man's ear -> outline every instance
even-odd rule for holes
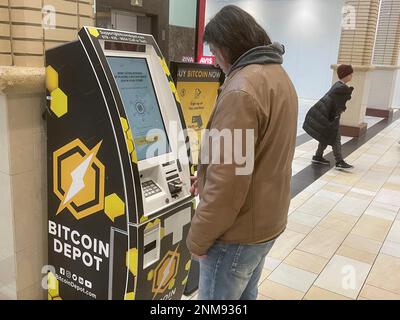
[[[228,48],[224,47],[223,47],[221,48],[220,49],[221,53],[226,63],[230,64],[230,65],[234,63],[231,61],[230,52]]]

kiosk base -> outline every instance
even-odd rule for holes
[[[191,265],[190,272],[189,270],[188,280],[183,294],[187,296],[192,294],[198,289],[199,279],[199,262],[195,260],[192,260]]]

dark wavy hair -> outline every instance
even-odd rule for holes
[[[233,5],[229,5],[222,8],[209,22],[206,26],[203,38],[203,42],[210,44],[210,43],[223,50],[226,56],[224,56],[228,63],[232,64],[243,54],[254,47],[267,45],[271,44],[271,40],[266,32],[256,21],[250,14],[238,7]]]

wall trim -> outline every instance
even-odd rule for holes
[[[21,89],[24,93],[28,93],[45,92],[45,67],[38,68],[30,67],[4,66],[0,66],[0,94],[21,93]]]
[[[342,136],[357,137],[359,137],[365,134],[367,130],[367,123],[363,123],[358,126],[347,126],[341,125],[340,128],[340,132]]]
[[[375,117],[388,118],[392,116],[393,114],[393,109],[383,109],[371,108],[367,108],[366,111],[366,115],[369,116]]]

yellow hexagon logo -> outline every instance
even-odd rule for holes
[[[163,293],[168,289],[172,289],[175,283],[175,278],[178,272],[180,255],[177,251],[178,251],[179,245],[175,251],[168,251],[161,262],[156,268],[154,272],[152,291],[154,293],[153,301],[157,294]]]
[[[190,270],[191,264],[191,260],[188,260],[188,261],[185,266],[185,270],[188,271]]]
[[[130,271],[134,276],[137,276],[137,268],[138,256],[138,252],[137,248],[131,248],[126,254],[126,265]]]
[[[131,159],[133,163],[137,164],[137,155],[133,141],[133,137],[131,129],[129,127],[128,122],[124,117],[120,117],[121,124],[123,129],[125,138],[126,140],[128,152],[131,156]]]
[[[105,198],[105,206],[104,211],[107,216],[114,222],[117,217],[124,215],[125,211],[125,203],[119,198],[117,194],[116,195],[115,193],[110,195]]]
[[[131,129],[128,129],[127,132],[127,138],[132,141],[134,140],[133,135]]]
[[[66,114],[68,111],[68,98],[66,94],[59,88],[58,88],[51,92],[51,103],[50,108],[59,118]]]
[[[58,280],[53,273],[49,272],[48,275],[47,279],[48,289],[48,300],[62,300],[60,296],[59,295],[59,282]]]
[[[104,201],[105,167],[96,156],[98,152],[102,142],[98,143],[92,150],[88,149],[78,138],[53,153],[53,191],[61,202],[56,214],[60,214],[66,207],[71,213],[78,220],[100,211],[104,208]]]
[[[128,292],[130,293],[126,293],[124,299],[125,300],[135,300],[135,292]]]
[[[129,130],[129,126],[127,120],[125,118],[121,117],[120,119],[122,127],[124,132],[127,132]]]
[[[47,89],[50,93],[57,89],[59,86],[59,79],[57,71],[51,66],[47,66],[49,67],[46,67],[46,87]]]
[[[147,275],[147,280],[150,281],[153,279],[154,274],[154,270],[150,270]]]
[[[88,30],[91,35],[97,38],[97,36],[98,38],[100,34],[97,28],[93,27],[89,27]]]
[[[132,141],[128,139],[126,140],[128,151],[130,154],[134,152],[134,146]]]
[[[133,163],[137,164],[138,160],[137,159],[137,154],[135,150],[131,153],[131,159]]]

